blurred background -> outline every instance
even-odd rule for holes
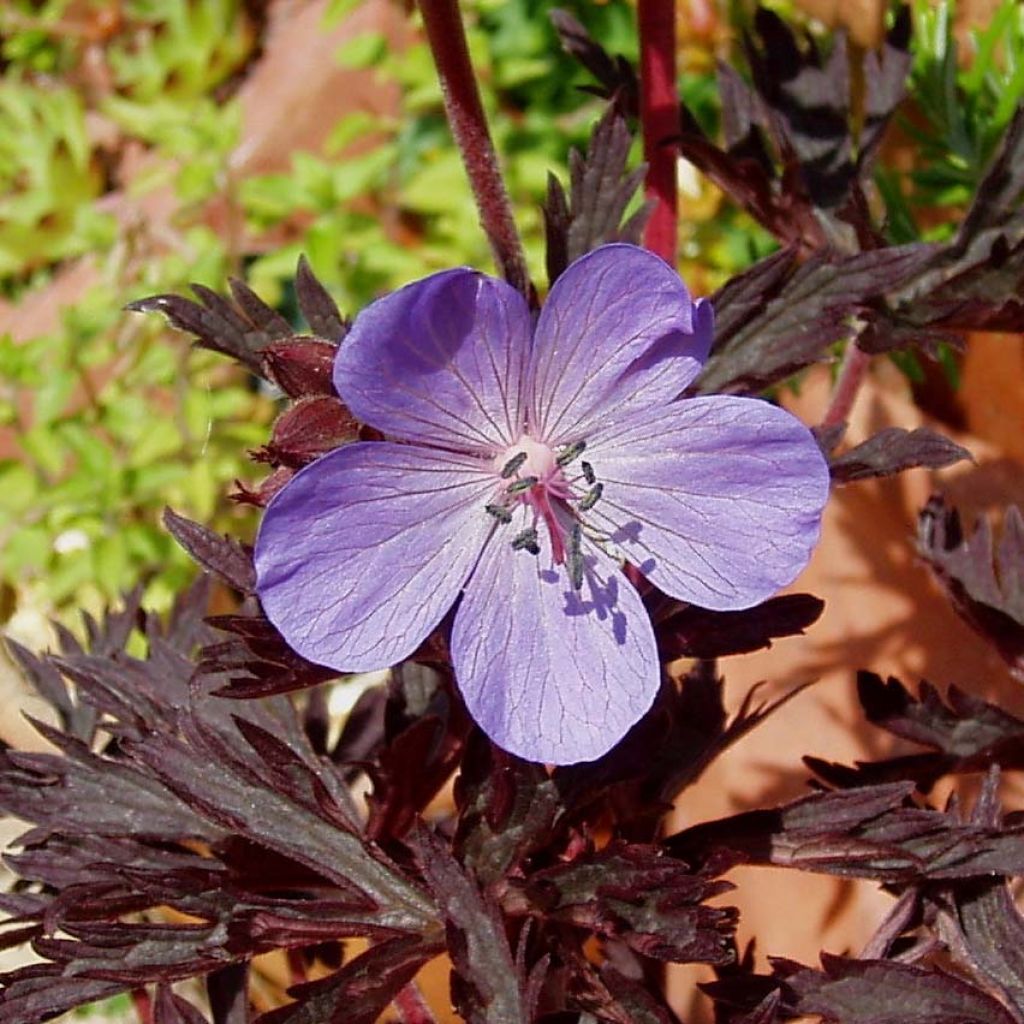
[[[0,7],[0,628],[33,648],[47,644],[53,620],[80,631],[80,609],[94,611],[137,584],[151,607],[163,608],[194,570],[158,521],[164,506],[248,538],[258,513],[228,494],[261,475],[245,454],[265,442],[277,398],[220,356],[197,350],[155,318],[121,311],[130,300],[199,283],[222,291],[233,274],[296,323],[292,278],[301,253],[349,316],[379,294],[437,269],[462,264],[493,269],[458,156],[449,139],[436,78],[414,11],[396,0],[6,0]],[[678,813],[688,821],[803,792],[805,772],[786,758],[796,735],[832,760],[865,756],[872,742],[853,727],[852,672],[860,667],[963,687],[1021,709],[1019,686],[954,614],[913,555],[913,519],[932,488],[940,487],[972,517],[1024,499],[1024,346],[1018,336],[978,335],[934,364],[906,356],[878,361],[855,411],[852,442],[888,425],[937,424],[973,450],[978,462],[935,476],[924,471],[840,490],[830,509],[822,546],[798,587],[826,598],[829,610],[811,634],[725,666],[733,699],[761,678],[780,686],[816,679],[818,684],[721,762]],[[888,138],[875,185],[894,241],[949,237],[1024,91],[1024,8],[1015,0],[961,0],[955,5],[916,0],[911,98]],[[569,148],[584,146],[603,104],[581,88],[589,78],[560,48],[547,14],[554,4],[528,0],[463,0],[471,46],[533,273],[544,281],[541,206],[549,170],[565,180]],[[745,929],[773,952],[811,962],[822,942],[835,951],[856,947],[885,906],[870,887],[782,875],[744,909]],[[774,239],[682,162],[681,271],[694,294],[706,294],[775,247]],[[679,0],[680,92],[709,134],[718,134],[715,61],[737,55],[754,0]],[[886,6],[876,0],[790,0],[770,6],[816,35],[842,27],[857,47],[876,47],[885,31]],[[564,0],[569,9],[609,51],[636,58],[635,10],[629,0]],[[0,653],[0,738],[31,747],[42,742],[22,720],[21,683]],[[822,367],[783,396],[809,422],[818,422],[827,402],[830,370]],[[791,933],[792,901],[808,904],[807,935]],[[675,981],[684,1015],[692,977]]]

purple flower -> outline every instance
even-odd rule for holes
[[[535,324],[523,297],[506,284],[465,268],[438,273],[373,303],[357,318],[335,361],[334,385],[354,415],[394,440],[346,445],[305,468],[270,502],[256,544],[257,588],[267,614],[290,644],[306,658],[347,673],[384,668],[411,655],[461,595],[450,642],[455,674],[470,713],[496,744],[529,760],[563,764],[594,759],[610,749],[651,705],[661,677],[655,638],[638,594],[620,568],[628,561],[668,595],[711,609],[738,609],[757,604],[791,581],[804,566],[817,539],[828,488],[828,469],[809,430],[791,415],[761,400],[723,396],[677,399],[701,368],[712,340],[713,314],[707,301],[693,302],[675,271],[647,251],[618,243],[597,249],[571,265],[555,284]]]

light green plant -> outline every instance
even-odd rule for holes
[[[94,204],[103,189],[102,171],[93,154],[86,131],[83,106],[78,96],[68,88],[34,86],[9,77],[0,80],[0,283],[8,293],[25,274],[59,260],[112,242],[115,234],[112,218],[96,210]]]

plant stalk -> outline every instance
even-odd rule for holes
[[[645,194],[655,205],[645,230],[644,245],[675,267],[677,257],[678,227],[677,147],[668,140],[678,133],[679,103],[676,82],[676,0],[638,0],[638,19],[640,54],[640,112],[645,160],[647,165]]]
[[[464,27],[456,0],[418,0],[427,36],[439,77],[447,118],[455,141],[461,155],[480,215],[481,225],[489,240],[498,270],[507,282],[532,302],[532,291],[521,241],[513,219],[511,203],[506,190],[487,123],[468,49]]]
[[[821,423],[822,429],[848,422],[853,405],[864,379],[872,357],[858,347],[855,339],[851,339],[847,344],[826,413]]]

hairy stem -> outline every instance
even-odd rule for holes
[[[646,195],[656,203],[646,228],[644,240],[646,247],[674,266],[676,261],[678,202],[676,146],[665,142],[678,132],[679,104],[676,85],[676,0],[638,0],[641,95],[640,109],[645,160],[647,164]]]
[[[501,174],[471,62],[457,0],[419,0],[419,5],[441,86],[448,122],[461,155],[479,212],[482,226],[489,240],[498,269],[504,278],[530,301],[531,288],[521,241],[513,219],[511,205]]]
[[[848,422],[855,399],[864,380],[871,356],[858,347],[855,340],[851,339],[848,343],[840,367],[827,410],[821,424],[822,429]]]

